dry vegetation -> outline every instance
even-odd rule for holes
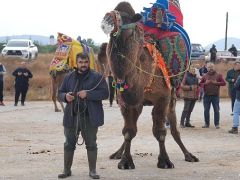
[[[51,61],[53,57],[53,54],[39,54],[38,59],[34,61],[30,62],[29,62],[27,66],[32,73],[33,77],[29,82],[30,84],[27,99],[32,100],[49,100],[50,98],[50,85],[49,66]],[[4,85],[5,93],[4,91],[5,99],[12,100],[13,100],[14,96],[14,77],[12,76],[12,72],[19,66],[22,61],[23,60],[18,59],[6,58],[3,59],[1,56],[0,60],[5,66],[7,70],[7,74],[5,76],[4,81]]]
[[[49,69],[49,65],[54,55],[52,54],[39,54],[38,59],[32,62],[28,62],[28,67],[32,73],[33,77],[30,81],[30,86],[29,91],[27,96],[28,100],[50,100],[50,82]],[[2,62],[5,66],[7,70],[7,74],[5,76],[4,86],[5,90],[4,95],[5,95],[5,99],[9,100],[13,100],[14,96],[14,77],[12,76],[12,72],[19,66],[21,61],[20,59],[4,58],[0,57],[0,62]],[[230,62],[228,63],[221,63],[217,64],[217,67],[218,71],[222,73],[225,79],[226,74],[226,71],[232,67],[232,63]],[[227,97],[227,86],[221,89],[221,97]],[[193,64],[197,64],[201,65],[205,62],[203,61],[193,61]]]

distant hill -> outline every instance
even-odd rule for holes
[[[212,44],[215,44],[218,51],[219,50],[224,50],[225,46],[225,39],[221,39],[219,40],[214,42],[210,44],[205,47],[204,47],[207,52],[212,46]],[[238,38],[229,37],[227,40],[227,49],[229,49],[232,45],[233,44],[235,45],[237,49],[240,49],[240,39]]]
[[[33,41],[38,41],[40,45],[46,45],[50,44],[50,38],[46,36],[36,35],[16,35],[12,36],[1,36],[0,38],[0,42],[6,42],[7,40],[14,39],[31,39]],[[53,43],[56,44],[56,36]]]

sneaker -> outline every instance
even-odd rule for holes
[[[21,103],[21,106],[25,106],[25,104],[23,103]]]
[[[6,105],[2,102],[0,102],[0,106],[4,106]]]
[[[186,123],[185,126],[186,127],[193,128],[196,127],[190,124],[190,123]]]
[[[229,114],[232,116],[233,116],[233,113]]]
[[[236,127],[232,127],[232,129],[228,131],[229,133],[234,134],[238,134],[238,128]]]
[[[218,125],[215,126],[216,129],[220,129],[220,126]]]
[[[14,106],[17,106],[17,103],[14,103]]]
[[[201,127],[203,128],[209,128],[209,125],[205,124],[205,125]]]

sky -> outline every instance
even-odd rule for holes
[[[96,44],[109,41],[109,37],[103,33],[100,27],[104,15],[114,9],[121,0],[7,0],[5,1],[1,1],[0,36],[22,35],[27,34],[48,36],[52,35],[57,36],[57,32],[63,33],[76,39],[79,35],[85,39],[89,38],[93,39]],[[229,12],[228,37],[233,37],[240,38],[240,0],[179,0],[184,18],[184,29],[187,31],[192,43],[199,43],[205,46],[225,37],[225,32],[226,12]],[[141,12],[144,7],[151,7],[151,3],[157,2],[155,0],[128,0],[132,5],[136,12]]]

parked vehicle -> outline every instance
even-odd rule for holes
[[[232,55],[232,53],[226,50],[219,50],[217,53],[217,61],[227,61],[234,60],[232,61],[236,60],[240,60],[240,54],[238,51],[238,56],[236,57]],[[207,56],[205,58],[206,60],[210,60],[210,51]]]
[[[35,46],[31,40],[25,39],[11,39],[13,40],[9,40],[7,44],[3,45],[5,46],[2,50],[1,55],[4,57],[19,57],[17,58],[32,60],[37,58],[38,54],[38,50],[37,46]]]
[[[204,61],[205,57],[205,51],[201,44],[198,44],[195,43],[191,44],[192,51],[191,52],[191,59],[194,60],[203,59]]]

